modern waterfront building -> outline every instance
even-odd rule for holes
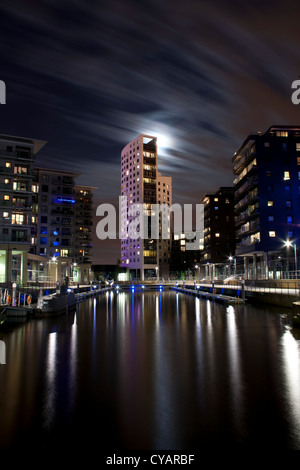
[[[158,252],[158,265],[159,269],[158,273],[161,278],[169,278],[171,257],[172,237],[173,221],[172,212],[167,216],[168,220],[163,221],[168,223],[169,227],[165,227],[169,234],[169,238],[163,238],[162,236],[159,237]],[[170,208],[172,205],[172,178],[167,176],[162,176],[160,172],[157,172],[157,202],[160,206],[162,205],[166,205]],[[160,212],[159,217],[159,232],[161,236],[163,229],[162,224],[162,215]]]
[[[36,221],[36,215],[32,210],[32,200],[33,194],[32,189],[34,174],[34,165],[37,153],[42,149],[46,142],[41,140],[5,135],[0,135],[0,244],[0,283],[8,286],[12,283],[27,284],[27,269],[30,256],[29,252],[31,247],[34,243],[34,237],[32,237],[33,227]]]
[[[201,254],[201,264],[206,266],[207,275],[224,275],[226,270],[226,266],[235,252],[235,229],[234,206],[234,187],[220,187],[215,193],[205,194],[200,202],[204,205],[204,243],[203,250]]]
[[[35,243],[32,251],[37,255],[42,256],[47,265],[45,270],[48,280],[64,283],[69,281],[78,282],[89,282],[91,277],[92,235],[92,192],[94,188],[75,185],[75,181],[80,173],[44,168],[35,168],[35,178],[34,183],[35,198],[34,211],[36,215],[36,224]]]
[[[171,275],[174,278],[189,279],[194,277],[197,279],[204,276],[204,269],[201,269],[201,255],[203,248],[203,232],[198,233],[194,232],[190,233],[181,232],[179,233],[173,233],[171,252],[171,263],[170,267]]]
[[[89,186],[85,186],[76,184],[74,187],[75,205],[75,216],[74,239],[74,252],[73,275],[73,282],[90,282],[91,278],[92,252],[93,248],[93,215],[92,211],[93,207],[93,191],[97,188]]]
[[[300,126],[271,126],[267,131],[249,135],[235,153],[232,159],[233,164],[235,196],[235,217],[237,242],[236,257],[243,259],[245,277],[264,278],[274,278],[283,277],[285,272],[297,269],[297,247],[300,236],[300,208],[299,204],[300,184]]]
[[[162,176],[158,171],[157,137],[141,134],[122,149],[121,156],[121,191],[122,201],[120,210],[121,214],[121,267],[125,267],[132,272],[133,276],[142,280],[146,277],[158,277],[160,263],[165,272],[168,256],[164,256],[165,252],[169,254],[169,244],[165,243],[158,237],[153,236],[153,205],[162,201],[167,204],[171,202],[172,197],[171,188],[171,179]],[[135,204],[137,209],[143,212],[144,222],[146,228],[140,232],[130,233],[130,227],[137,214],[131,214],[130,208]]]

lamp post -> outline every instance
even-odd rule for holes
[[[296,245],[295,241],[293,244],[290,240],[287,240],[285,243],[285,245],[288,249],[291,246],[293,246],[294,252],[295,271],[295,276],[297,280],[297,268],[298,270],[297,263],[297,252]]]
[[[233,259],[233,256],[230,255],[228,258],[228,259],[230,262],[230,270],[229,275],[231,275],[232,267],[232,263],[231,263]]]
[[[195,267],[197,274],[196,275],[196,279],[199,280],[200,276],[200,268],[196,263]]]

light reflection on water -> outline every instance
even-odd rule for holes
[[[0,446],[10,442],[20,445],[19,438],[25,442],[33,436],[39,439],[46,448],[61,438],[88,443],[100,440],[101,429],[105,429],[106,437],[100,441],[105,448],[164,449],[175,450],[213,446],[268,447],[268,439],[273,447],[300,449],[300,358],[299,343],[291,332],[283,329],[278,313],[272,313],[265,307],[232,305],[228,306],[172,292],[135,292],[109,293],[80,304],[74,316],[69,315],[39,322],[34,321],[0,332],[0,339],[4,339],[7,350],[7,364],[0,369],[0,402],[5,410],[1,415]],[[91,431],[96,423],[99,434]],[[30,379],[24,382],[26,373]]]
[[[287,412],[289,416],[289,420],[293,423],[292,430],[292,434],[296,441],[300,443],[300,341],[297,342],[290,331],[285,331],[280,340],[280,343],[282,351],[282,365],[284,377],[284,385],[285,383],[284,391],[286,396],[287,408]]]

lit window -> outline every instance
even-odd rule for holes
[[[292,224],[292,216],[287,216],[287,224]]]
[[[12,214],[11,222],[12,224],[16,224],[20,225],[24,224],[25,220],[25,218],[23,214],[15,213]]]
[[[273,222],[274,220],[274,215],[270,215],[268,218],[269,223],[270,222]]]
[[[6,162],[6,166],[5,164],[6,168],[11,168],[11,163],[10,162]]]
[[[215,196],[214,201],[218,201],[218,198],[216,197]]]
[[[3,212],[3,217],[5,218],[9,217],[9,213],[7,212]]]
[[[300,143],[296,143],[296,151],[300,151]],[[297,158],[298,158],[298,157],[297,156]]]
[[[290,172],[288,171],[284,171],[284,180],[290,180]]]
[[[4,195],[4,200],[8,201],[10,198],[10,196],[8,195]]]
[[[10,183],[10,179],[6,178],[4,181],[5,184],[9,184]]]
[[[297,165],[300,165],[300,157],[297,157]]]
[[[215,233],[215,237],[220,237],[220,233]]]
[[[267,203],[268,206],[271,207],[274,205],[274,201],[273,200],[269,200]]]
[[[269,231],[269,237],[276,237],[276,232],[274,231]]]
[[[277,131],[276,134],[277,137],[288,137],[288,132],[286,131]]]

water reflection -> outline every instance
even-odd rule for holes
[[[245,424],[242,422],[244,413],[244,399],[243,401],[244,386],[242,381],[241,362],[241,355],[238,332],[236,321],[236,313],[234,307],[231,305],[226,308],[227,318],[227,331],[228,349],[229,371],[230,391],[231,409],[234,425],[238,434],[241,435]]]
[[[45,402],[43,411],[44,417],[44,425],[46,429],[49,429],[53,423],[55,418],[56,400],[56,384],[55,382],[57,374],[57,333],[56,332],[49,334],[48,339],[47,351],[46,364],[46,391]]]
[[[282,350],[282,366],[283,370],[285,387],[284,388],[284,392],[286,396],[287,404],[287,411],[289,418],[293,424],[292,432],[294,440],[300,445],[300,342],[295,339],[290,331],[285,331],[283,334],[280,342]]]
[[[273,445],[287,446],[300,449],[300,361],[299,344],[290,331],[283,331],[278,317],[265,310],[252,307],[228,306],[173,292],[135,291],[108,293],[80,304],[74,317],[66,316],[40,322],[29,322],[2,335],[7,347],[7,364],[0,369],[0,395],[3,405],[0,430],[0,449],[5,441],[25,438],[29,429],[34,430],[34,437],[42,430],[53,437],[61,429],[61,442],[77,440],[89,445],[90,441],[103,442],[102,431],[105,430],[105,446],[112,448],[133,449],[204,449],[211,444],[217,449],[229,445],[249,444],[249,448],[265,444],[265,437],[270,436]]]

